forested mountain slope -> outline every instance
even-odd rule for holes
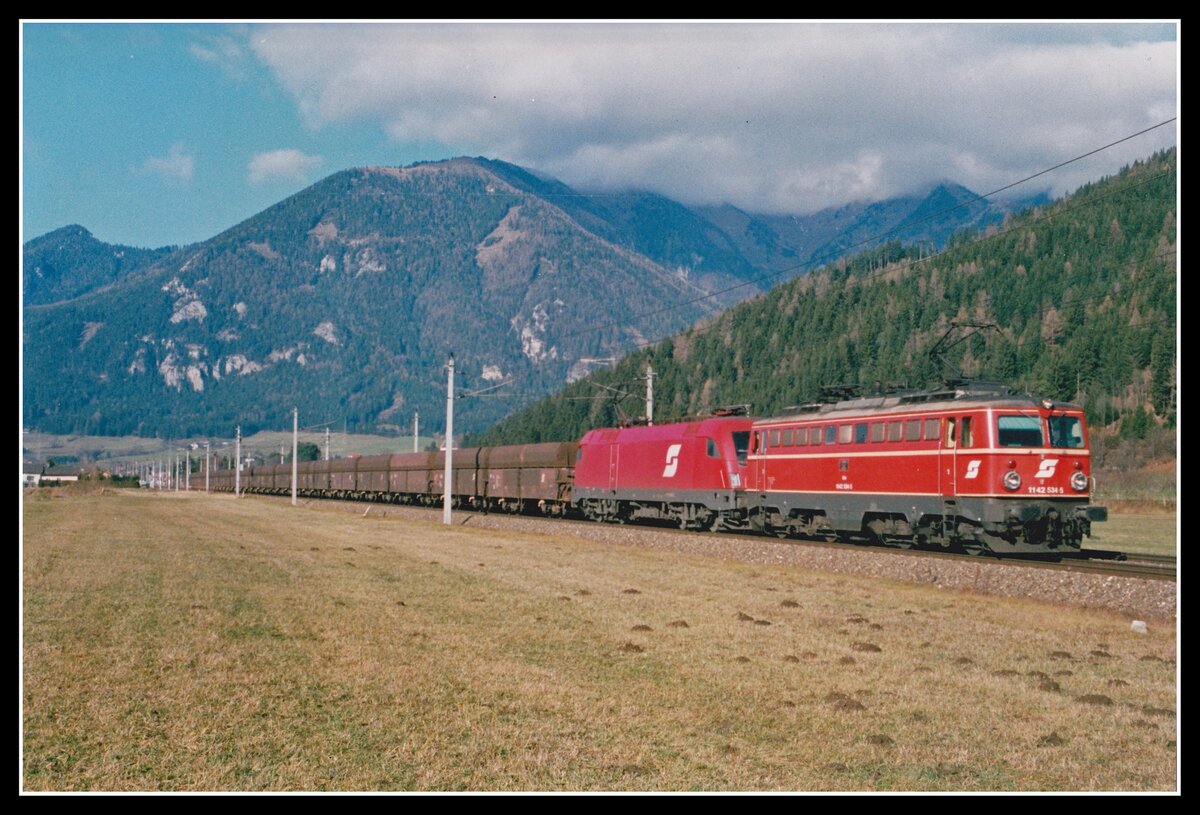
[[[954,320],[994,322],[1000,328],[960,346],[957,364],[967,373],[1007,382],[1039,395],[1083,403],[1096,424],[1140,415],[1172,422],[1175,409],[1176,325],[1176,157],[1174,151],[1160,154],[1043,207],[1031,209],[982,234],[963,234],[945,251],[934,255],[894,242],[794,280],[673,337],[629,355],[612,369],[601,371],[504,420],[482,437],[484,443],[577,439],[588,428],[619,422],[622,410],[633,416],[642,414],[643,377],[648,363],[655,369],[656,420],[706,412],[719,405],[749,403],[756,415],[769,415],[816,397],[823,386],[844,383],[931,385],[943,375],[927,353]],[[613,401],[610,388],[630,395]]]

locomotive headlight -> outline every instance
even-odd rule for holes
[[[1088,486],[1088,478],[1086,474],[1081,471],[1075,471],[1070,478],[1070,483],[1072,488],[1079,492],[1085,491]]]
[[[1021,486],[1021,476],[1014,470],[1006,473],[1003,478],[1003,484],[1007,489],[1015,491]]]

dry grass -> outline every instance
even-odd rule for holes
[[[1171,790],[1177,788],[1175,631],[1161,626],[1140,637],[1119,616],[845,576],[734,563],[543,536],[521,535],[221,497],[112,493],[30,501],[24,507],[24,789],[136,789],[422,789]]]
[[[1173,512],[1155,512],[1110,512],[1108,522],[1095,524],[1093,528],[1098,538],[1086,540],[1087,547],[1122,551],[1130,553],[1171,555],[1177,553],[1177,514]]]

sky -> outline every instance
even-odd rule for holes
[[[1176,23],[746,23],[476,23],[268,24],[24,22],[21,27],[21,157],[22,241],[75,222],[106,242],[147,247],[189,243],[211,237],[328,175],[353,166],[407,164],[468,154],[506,160],[588,191],[650,190],[694,206],[728,203],[755,213],[798,213],[921,191],[947,179],[984,193],[1177,116],[1179,91]],[[1062,194],[1176,142],[1178,125],[1171,123],[1011,190],[1013,195]]]

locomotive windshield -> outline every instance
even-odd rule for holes
[[[1052,416],[1048,419],[1051,442],[1051,446],[1057,448],[1084,448],[1084,441],[1081,421],[1077,416],[1063,416]]]
[[[737,431],[731,433],[739,466],[745,467],[747,464],[747,457],[750,440],[750,431]]]
[[[1045,447],[1045,441],[1042,423],[1040,416],[1003,415],[998,417],[997,426],[998,432],[997,436],[999,447]]]
[[[1065,415],[1050,416],[1044,426],[1042,417],[1025,415],[1002,415],[997,418],[997,439],[999,447],[1022,447],[1035,448],[1046,447],[1062,449],[1084,448],[1085,444],[1081,417]],[[1047,426],[1049,431],[1049,444],[1047,444],[1046,433]]]

